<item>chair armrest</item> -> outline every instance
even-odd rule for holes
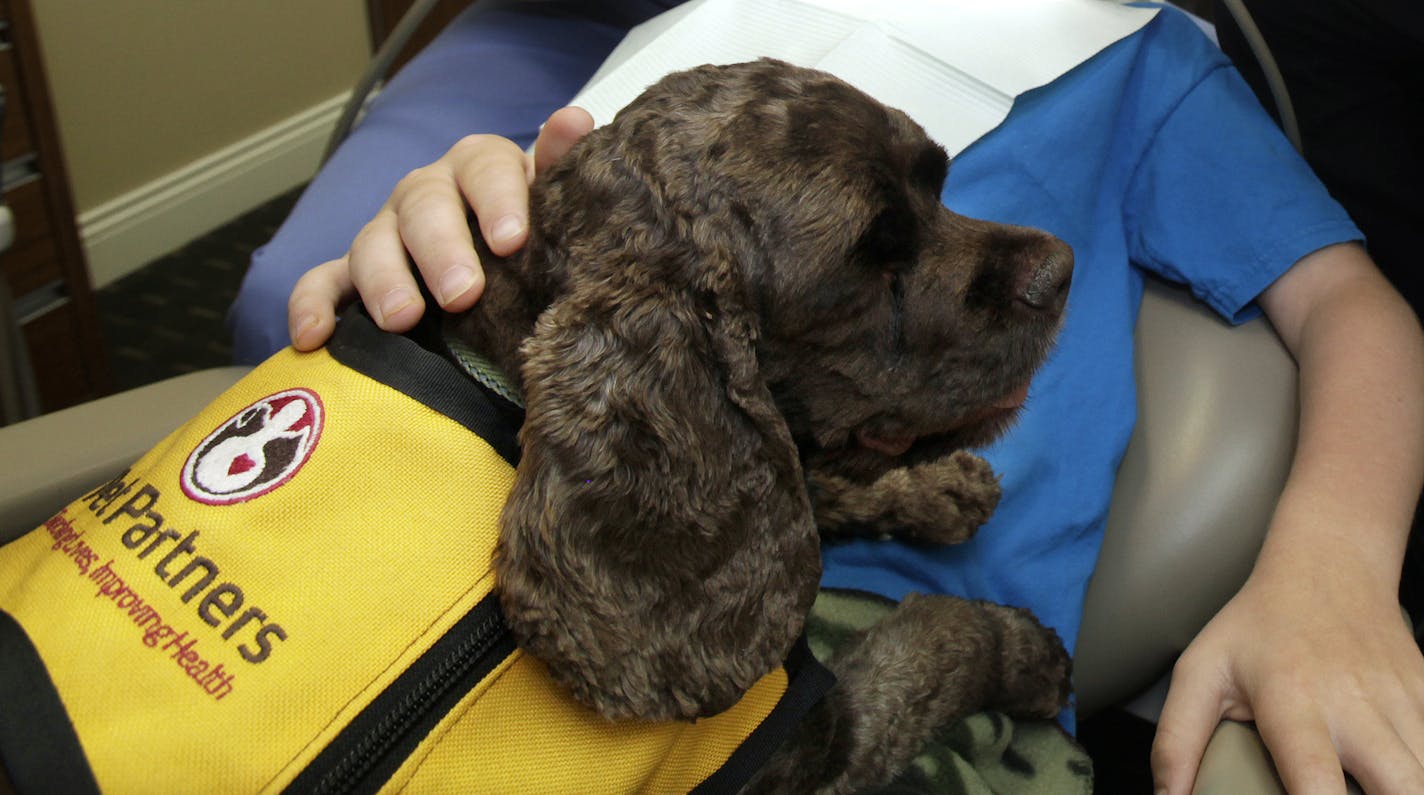
[[[1192,795],[1286,795],[1286,791],[1276,772],[1268,751],[1253,725],[1232,721],[1223,721],[1216,729],[1204,753]],[[1354,778],[1346,776],[1346,795],[1361,795],[1362,791]]]
[[[1232,721],[1224,721],[1219,724],[1205,750],[1193,790],[1193,795],[1284,795],[1286,791],[1277,776],[1268,752],[1252,725]]]
[[[248,367],[227,367],[194,372],[0,428],[0,459],[7,463],[0,470],[0,544],[28,532],[85,491],[115,475],[248,372]]]
[[[1255,559],[1293,456],[1298,413],[1295,363],[1264,318],[1232,328],[1180,289],[1149,279],[1136,330],[1137,352],[1138,420],[1117,477],[1102,550],[1088,592],[1075,660],[1075,682],[1082,716],[1132,696],[1156,681],[1208,620],[1243,583]]]

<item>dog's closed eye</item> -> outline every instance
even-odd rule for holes
[[[882,270],[893,271],[909,267],[913,263],[917,247],[915,219],[901,201],[896,203],[900,205],[885,210],[875,217],[862,235],[857,246],[858,258],[869,267]]]
[[[937,203],[948,173],[949,159],[945,150],[936,144],[928,143],[914,155],[909,167],[908,180],[892,177],[884,186],[881,198],[882,208],[867,226],[856,246],[856,258],[870,267],[893,273],[909,268],[918,258],[920,243],[918,215],[911,206],[912,194],[925,194],[919,197]]]
[[[937,198],[942,191],[948,175],[950,161],[947,152],[939,145],[929,145],[922,149],[916,157],[910,172],[910,183],[918,188],[930,191]]]

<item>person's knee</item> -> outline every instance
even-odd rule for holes
[[[264,246],[253,253],[248,273],[227,315],[227,326],[233,342],[233,363],[238,364],[257,364],[289,343],[287,328],[287,299],[301,273],[293,269],[274,267]]]

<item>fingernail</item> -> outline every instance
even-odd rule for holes
[[[401,287],[393,289],[382,298],[378,307],[380,315],[377,319],[378,325],[384,325],[388,319],[414,302],[414,296],[408,288]]]
[[[491,244],[503,243],[508,242],[519,236],[524,231],[524,220],[518,215],[511,214],[503,217],[496,222],[491,229]]]
[[[312,314],[303,314],[293,323],[290,329],[290,334],[293,342],[300,342],[306,331],[315,326],[318,322],[316,316]]]
[[[469,267],[461,265],[452,267],[442,276],[437,291],[437,298],[442,305],[447,305],[467,292],[474,283],[476,279],[474,271]]]

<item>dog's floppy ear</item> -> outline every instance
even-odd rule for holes
[[[727,709],[756,680],[780,663],[800,631],[820,578],[819,549],[796,449],[756,365],[756,316],[744,305],[736,266],[724,261],[653,271],[643,262],[566,269],[579,276],[544,313],[524,348],[523,378],[527,411],[516,483],[506,507],[496,563],[503,607],[517,637],[579,699],[609,718],[693,718]],[[694,274],[686,284],[668,283],[671,274]],[[719,261],[723,254],[690,254]]]

